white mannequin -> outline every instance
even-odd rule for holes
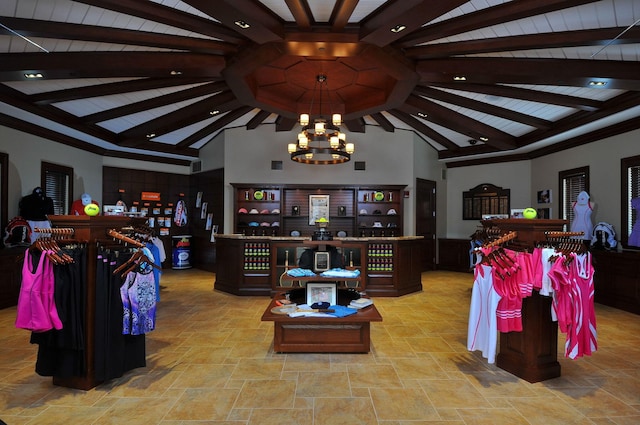
[[[583,232],[584,234],[580,239],[591,240],[593,228],[591,217],[594,205],[589,200],[589,196],[587,192],[583,191],[578,194],[577,200],[573,203],[572,207],[574,214],[574,218],[571,224],[571,232]]]

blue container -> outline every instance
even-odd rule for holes
[[[187,269],[192,267],[190,263],[191,249],[190,241],[191,235],[178,235],[172,237],[172,269]]]

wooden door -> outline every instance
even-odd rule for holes
[[[416,212],[415,217],[416,235],[420,236],[424,236],[424,252],[422,256],[422,271],[435,270],[436,264],[436,182],[430,180],[416,179]]]

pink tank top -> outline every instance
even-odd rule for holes
[[[45,252],[42,253],[35,270],[32,270],[32,255],[28,248],[25,253],[22,272],[22,282],[17,307],[16,328],[26,329],[35,332],[44,332],[53,329],[62,329],[62,323],[60,319],[55,304],[54,293],[54,284],[53,265],[49,260]]]

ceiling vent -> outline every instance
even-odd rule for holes
[[[202,161],[198,160],[199,161],[195,161],[191,162],[191,171],[192,173],[199,172],[202,170]]]

